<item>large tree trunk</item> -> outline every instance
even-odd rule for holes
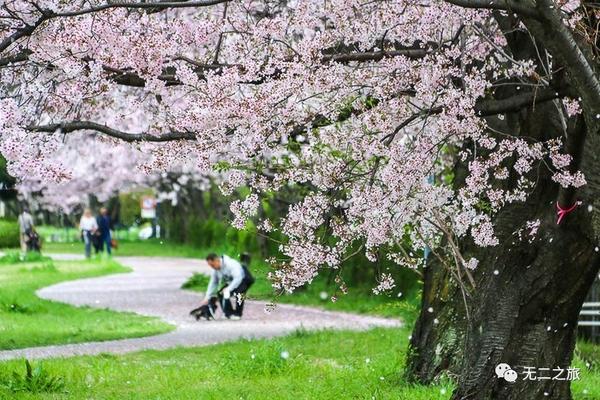
[[[424,276],[420,313],[411,336],[407,364],[407,378],[423,383],[430,383],[443,373],[447,373],[453,376],[458,376],[460,369],[461,354],[465,344],[464,339],[466,332],[466,314],[464,304],[460,302],[461,294],[458,287],[450,278],[450,273],[441,265],[437,259],[432,259],[424,270]]]
[[[578,215],[574,215],[563,225],[557,227],[552,214],[545,216],[540,237],[533,244],[525,243],[506,247],[490,253],[485,259],[485,266],[477,274],[477,289],[473,294],[471,302],[471,320],[466,323],[465,350],[462,357],[458,388],[454,394],[453,399],[570,399],[569,381],[556,380],[530,381],[523,380],[524,367],[567,369],[571,364],[576,335],[576,327],[580,308],[598,270],[598,254],[594,251],[595,245],[585,233],[590,224],[586,210],[579,210]],[[519,373],[519,379],[513,384],[497,377],[494,370],[498,363],[506,363]]]
[[[585,173],[588,184],[577,193],[560,189],[547,173],[541,172],[536,189],[526,202],[505,207],[494,220],[500,242],[498,246],[482,249],[465,239],[459,245],[465,258],[475,257],[481,261],[474,273],[475,287],[464,294],[450,275],[439,263],[433,262],[425,269],[421,311],[411,339],[407,368],[407,377],[427,384],[446,372],[457,380],[457,387],[452,399],[536,400],[546,399],[567,400],[571,398],[570,382],[566,380],[524,380],[524,367],[532,367],[547,375],[554,375],[539,368],[570,368],[576,337],[576,327],[580,308],[600,267],[598,244],[600,195],[599,156],[600,140],[596,134],[588,132],[584,147],[581,140],[574,142],[576,127],[570,126],[567,146],[576,159],[578,167]],[[547,139],[549,135],[560,135],[560,117],[551,103],[518,120],[515,126],[540,139]],[[511,383],[496,376],[495,367],[500,363],[508,363],[518,374],[518,381]],[[583,203],[557,226],[556,201],[564,207],[572,204],[577,199]],[[541,220],[538,235],[531,239],[525,231],[520,239],[516,233],[526,221]]]
[[[524,381],[524,367],[567,369],[571,365],[579,311],[600,265],[591,215],[586,206],[581,207],[561,224],[557,226],[553,202],[546,201],[512,208],[504,213],[498,223],[515,232],[524,220],[523,215],[531,206],[542,221],[539,236],[531,243],[526,239],[520,242],[509,234],[501,238],[504,244],[483,252],[468,245],[481,261],[475,274],[476,289],[469,292],[467,303],[469,311],[468,318],[460,291],[444,269],[437,265],[430,265],[426,271],[421,313],[412,337],[408,363],[408,373],[421,382],[430,382],[442,373],[447,372],[457,378],[458,387],[452,399],[555,399],[565,400],[570,398],[569,382],[558,380]],[[498,363],[506,363],[519,373],[518,382],[510,383],[496,377],[495,368]]]

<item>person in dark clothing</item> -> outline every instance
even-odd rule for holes
[[[94,253],[97,255],[103,251],[103,244],[102,239],[100,235],[100,231],[96,231],[92,236],[91,241],[92,241],[92,245],[94,249]]]
[[[99,239],[101,244],[100,247],[105,246],[108,255],[111,255],[111,250],[112,246],[111,241],[112,241],[111,234],[111,228],[112,222],[108,212],[107,208],[103,207],[100,211],[100,215],[97,217],[97,222],[99,234]]]

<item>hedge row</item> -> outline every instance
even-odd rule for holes
[[[0,248],[14,248],[20,246],[20,236],[18,223],[14,220],[0,219]]]

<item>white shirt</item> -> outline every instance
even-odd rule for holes
[[[20,229],[20,231],[22,234],[27,232],[27,230],[33,228],[33,219],[31,215],[27,212],[23,212],[18,218],[18,222]]]
[[[86,231],[90,231],[97,230],[98,228],[97,222],[95,217],[90,217],[82,216],[81,220],[80,221],[80,229]]]
[[[208,299],[214,295],[217,291],[218,286],[221,281],[228,283],[227,290],[232,291],[238,287],[243,281],[245,274],[242,265],[237,261],[225,255],[221,256],[221,266],[219,270],[213,269],[205,297],[205,299]]]

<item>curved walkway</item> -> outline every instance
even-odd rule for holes
[[[243,319],[239,321],[219,320],[198,322],[188,315],[189,310],[196,307],[201,298],[200,294],[180,289],[182,284],[195,272],[208,273],[210,269],[205,262],[192,259],[152,257],[117,257],[119,262],[132,269],[132,273],[120,274],[64,282],[41,289],[36,293],[43,298],[73,304],[131,312],[160,318],[174,325],[176,330],[165,334],[140,338],[37,347],[4,351],[0,351],[0,360],[20,358],[34,359],[106,353],[119,354],[148,349],[164,349],[182,346],[187,347],[207,345],[244,338],[265,338],[284,335],[302,327],[309,330],[328,328],[363,330],[378,326],[390,327],[402,325],[399,320],[337,312],[324,311],[314,308],[280,304],[271,312],[265,312],[266,301],[246,301]],[[57,259],[72,259],[76,256],[53,256]]]

